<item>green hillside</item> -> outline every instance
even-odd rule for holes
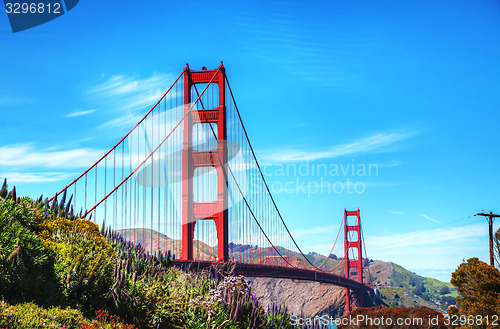
[[[442,282],[436,279],[420,276],[394,263],[377,260],[373,261],[364,260],[365,269],[364,274],[364,282],[371,283],[373,287],[378,289],[382,296],[382,302],[388,306],[418,307],[425,306],[439,311],[446,312],[449,305],[457,304],[454,298],[458,296],[456,289],[451,283]],[[333,259],[337,257],[327,259],[322,268],[340,275],[344,275],[344,268],[342,259]],[[314,253],[309,253],[308,258],[314,265],[318,266],[325,261],[325,256]]]
[[[431,278],[420,276],[394,263],[385,263],[387,266],[392,267],[392,274],[386,278],[390,281],[378,286],[383,296],[385,297],[384,302],[390,306],[405,306],[409,307],[416,306],[426,306],[442,311],[446,311],[449,305],[456,304],[454,298],[458,296],[456,289],[451,283],[447,283]],[[374,283],[380,281],[376,271],[372,274]],[[376,262],[371,268],[377,268]]]

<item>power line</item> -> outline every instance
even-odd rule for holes
[[[372,247],[382,247],[391,246],[395,242],[412,241],[416,241],[421,240],[422,237],[428,236],[429,230],[423,231],[418,231],[411,233],[406,234],[404,237],[394,238],[388,240],[383,242],[377,243],[370,245]],[[473,216],[469,216],[463,218],[446,223],[436,226],[430,229],[437,233],[443,232],[450,229],[450,225],[449,224],[461,222],[472,217]],[[454,228],[456,227],[451,227]]]

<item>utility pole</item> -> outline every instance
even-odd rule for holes
[[[493,219],[499,217],[500,217],[500,215],[496,214],[492,214],[492,212],[486,213],[482,212],[477,214],[473,216],[481,216],[488,217],[489,229],[489,239],[490,259],[490,265],[494,267],[494,257],[493,238]]]

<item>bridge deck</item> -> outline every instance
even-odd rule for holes
[[[277,278],[301,280],[312,281],[331,284],[355,290],[367,289],[372,290],[367,286],[360,283],[332,273],[316,271],[308,269],[294,268],[255,264],[235,263],[233,274],[251,277],[260,277]],[[194,271],[209,270],[217,263],[206,261],[196,261],[174,260],[174,265],[186,270]]]

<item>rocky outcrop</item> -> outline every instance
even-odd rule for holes
[[[306,317],[310,317],[326,315],[336,318],[344,314],[345,300],[345,288],[323,283],[297,280],[268,278],[247,278],[254,295],[264,307],[273,304],[280,306],[285,303],[288,309],[291,314]]]

